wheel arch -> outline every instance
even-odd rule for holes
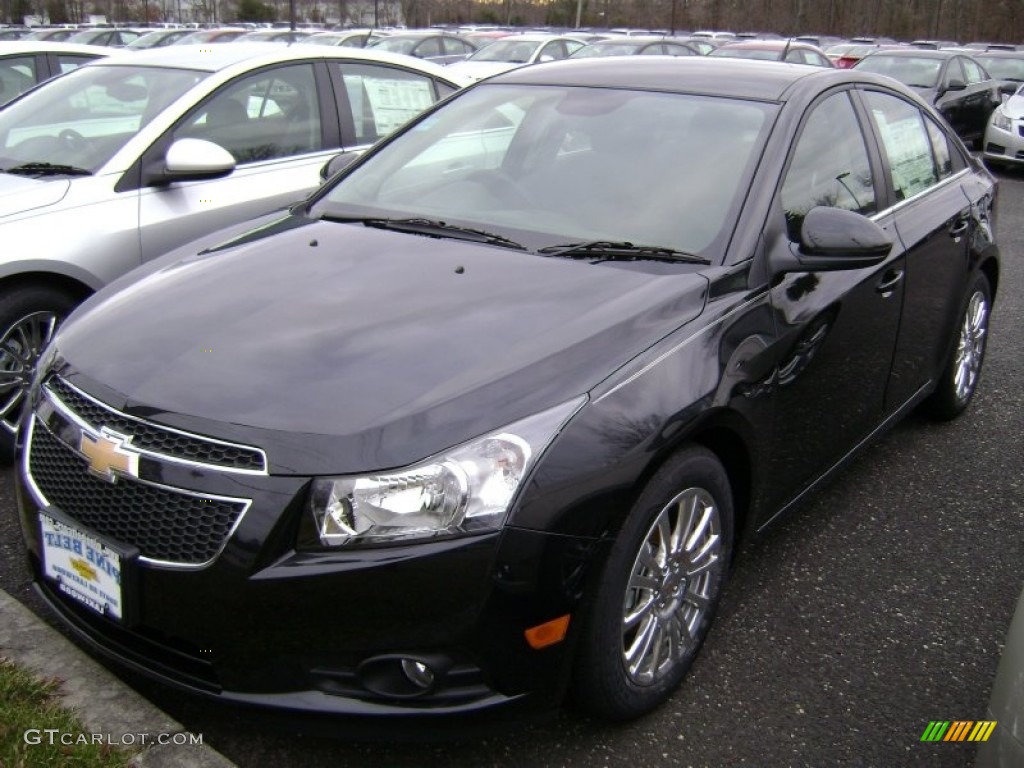
[[[752,429],[740,415],[730,410],[720,410],[711,412],[670,444],[663,447],[638,478],[630,494],[631,502],[636,500],[654,475],[670,458],[691,445],[703,447],[713,453],[726,471],[733,497],[733,532],[734,538],[733,555],[739,549],[738,545],[750,537],[748,526],[755,516],[751,514],[751,503],[753,495],[754,461],[750,435]]]
[[[24,286],[39,285],[55,288],[64,292],[71,296],[79,303],[96,291],[88,282],[66,274],[42,270],[36,271],[20,272],[0,277],[0,291],[10,291]]]
[[[994,301],[998,291],[999,273],[999,266],[998,259],[991,255],[979,265],[979,270],[987,279],[989,284],[991,296]]]

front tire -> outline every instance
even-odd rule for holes
[[[0,463],[9,463],[13,457],[14,439],[21,410],[32,381],[36,364],[43,350],[63,321],[77,303],[74,297],[60,290],[40,285],[22,285],[9,289],[0,291]]]
[[[586,620],[574,674],[574,694],[582,707],[595,715],[612,720],[625,720],[641,716],[664,702],[685,676],[705,637],[724,585],[732,548],[733,507],[731,488],[726,472],[713,453],[695,445],[673,456],[655,473],[633,506],[608,557]]]
[[[925,402],[927,413],[938,420],[952,420],[965,411],[976,390],[980,376],[987,341],[988,323],[992,305],[990,284],[984,274],[977,274],[967,294],[956,331],[957,336],[950,359],[942,373],[936,390]]]

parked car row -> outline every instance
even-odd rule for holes
[[[71,71],[86,63],[113,53],[112,49],[96,46],[44,41],[19,42],[15,41],[0,45],[0,107],[36,85],[55,76]]]
[[[60,322],[80,300],[135,266],[209,231],[292,204],[317,187],[321,167],[338,152],[359,152],[469,81],[436,65],[384,52],[325,46],[279,47],[254,44],[185,49],[167,48],[109,57],[59,78],[0,109],[0,236],[5,244],[0,258],[0,452],[10,454],[16,422],[36,358]]]
[[[0,161],[14,214],[4,222],[3,306],[18,328],[0,346],[7,386],[19,385],[18,514],[33,578],[46,602],[83,642],[126,667],[200,695],[311,715],[456,721],[556,707],[568,694],[600,718],[638,717],[666,701],[688,672],[711,625],[733,558],[755,536],[913,408],[947,420],[966,411],[978,386],[1000,267],[995,231],[997,184],[933,108],[894,79],[867,72],[696,56],[575,59],[521,67],[481,80],[413,118],[457,83],[372,50],[314,55],[301,45],[249,54],[226,45],[187,68],[165,50],[107,59],[70,73],[0,111]],[[183,238],[209,205],[211,229],[224,219],[219,204],[264,193],[296,196],[327,153],[356,146],[382,129],[397,129],[299,204],[206,237],[123,274]],[[55,333],[56,323],[85,292],[105,285]],[[25,275],[59,266],[61,280],[44,286]],[[272,175],[294,149],[298,168]],[[33,375],[26,364],[50,340]]]

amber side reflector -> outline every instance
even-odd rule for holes
[[[560,642],[565,639],[570,619],[570,613],[528,629],[524,633],[526,639],[531,648],[538,650]]]

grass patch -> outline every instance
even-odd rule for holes
[[[0,657],[0,766],[7,768],[123,768],[137,752],[101,744],[77,743],[90,741],[91,737],[70,710],[62,707],[56,694],[59,682],[55,680],[41,680],[18,667],[5,658]],[[32,741],[39,740],[38,744],[26,744],[26,731],[32,731]],[[55,729],[59,732],[52,735],[53,745],[44,729]],[[64,740],[72,743],[61,743],[62,733]]]

